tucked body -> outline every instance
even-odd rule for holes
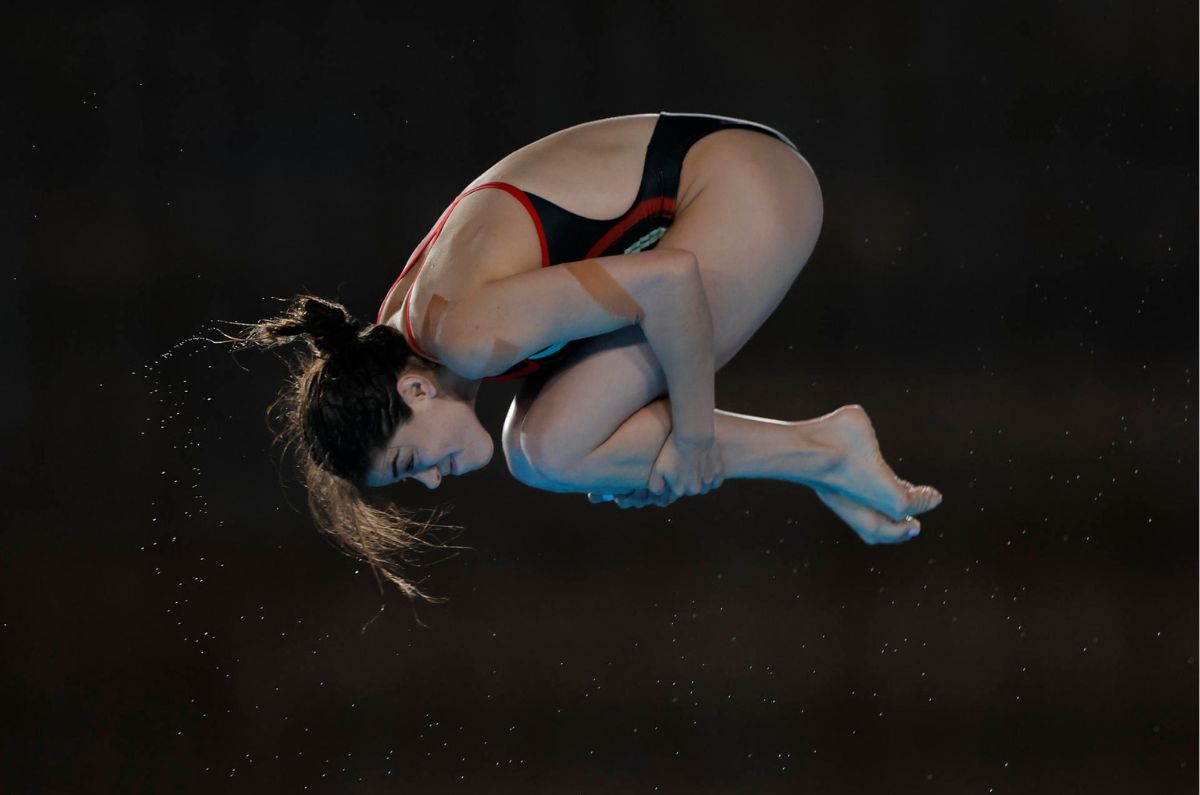
[[[816,246],[824,211],[819,184],[810,165],[786,136],[755,122],[711,115],[663,113],[618,117],[567,128],[514,152],[471,182],[431,226],[384,299],[374,325],[336,319],[340,306],[301,296],[289,314],[291,333],[307,333],[335,371],[338,352],[351,356],[346,328],[373,352],[347,380],[362,380],[366,360],[405,363],[391,372],[392,392],[371,397],[382,418],[341,467],[328,465],[330,446],[310,427],[314,468],[357,486],[381,487],[410,477],[436,489],[446,475],[463,475],[489,462],[494,446],[473,412],[479,386],[489,380],[524,379],[500,434],[505,460],[517,480],[540,489],[583,492],[624,507],[658,504],[716,489],[728,477],[767,477],[805,484],[867,542],[906,540],[920,529],[913,516],[938,505],[940,493],[899,480],[883,460],[870,421],[861,407],[849,405],[814,420],[773,420],[719,411],[714,404],[714,377],[781,303]],[[372,385],[388,382],[388,365],[371,377]]]

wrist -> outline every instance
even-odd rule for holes
[[[705,444],[710,443],[715,434],[714,408],[710,405],[704,405],[704,401],[690,401],[685,405],[677,405],[673,402],[672,407],[678,411],[672,411],[672,430],[677,442],[682,442],[696,444]]]
[[[712,444],[715,438],[715,429],[710,427],[708,430],[700,429],[690,429],[686,431],[673,432],[675,443],[677,447],[706,447]]]

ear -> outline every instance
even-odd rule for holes
[[[411,408],[417,402],[435,398],[438,394],[437,385],[429,378],[416,372],[408,371],[397,377],[396,386],[397,392]]]

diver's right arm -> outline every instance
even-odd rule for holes
[[[501,373],[538,351],[557,343],[592,337],[632,325],[639,325],[662,367],[673,399],[673,423],[677,439],[711,441],[714,392],[713,334],[711,316],[694,253],[671,248],[583,260],[525,272],[487,282],[473,289],[466,297],[447,306],[437,332],[434,350],[446,365],[468,378],[480,378]]]

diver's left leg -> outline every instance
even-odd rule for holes
[[[862,537],[902,534],[917,526],[908,516],[930,510],[941,502],[941,494],[931,487],[913,485],[897,478],[883,460],[865,411],[852,405],[812,420],[789,422],[716,410],[714,417],[715,439],[721,453],[726,478],[773,479],[811,486],[840,517],[855,502],[861,508],[855,521],[847,520]],[[555,481],[531,484],[554,490],[621,495],[645,490],[652,468],[671,427],[670,399],[662,397],[635,413],[605,442],[573,465],[556,472]],[[864,530],[863,521],[874,523]]]
[[[835,488],[829,481],[836,480],[847,471],[842,415],[861,409],[851,406],[817,419],[799,422],[783,422],[717,410],[714,419],[716,443],[720,448],[727,478],[767,478],[801,483],[813,487],[819,498],[867,544],[903,542],[920,532],[920,523],[909,514],[895,520]],[[560,479],[554,483],[528,468],[512,469],[528,485],[560,492],[588,492],[594,501],[604,501],[599,495],[608,495],[620,508],[670,504],[670,499],[649,494],[645,488],[654,462],[671,428],[670,402],[665,398],[652,402],[629,418],[607,442],[570,468],[555,475]],[[914,499],[904,509],[915,514],[936,506],[941,496],[928,487],[912,487]],[[874,491],[894,478],[875,478]]]
[[[821,419],[804,422],[788,422],[733,413],[717,409],[714,414],[715,443],[719,448],[727,479],[773,479],[809,485],[823,483],[825,477],[838,466],[840,455],[836,441],[822,431],[825,422]],[[602,444],[587,455],[553,472],[553,482],[540,484],[552,486],[553,490],[618,494],[645,488],[650,478],[652,467],[672,427],[669,398],[660,398],[637,411]]]
[[[715,368],[729,361],[777,307],[814,248],[824,212],[818,184],[808,165],[789,148],[771,138],[739,129],[716,133],[697,144],[684,161],[684,176],[695,164],[706,164],[680,201],[680,212],[658,246],[682,248],[696,254],[713,321]],[[562,491],[593,490],[589,481],[598,469],[630,459],[648,475],[668,432],[664,426],[646,434],[636,429],[650,427],[639,413],[666,394],[665,375],[639,328],[633,326],[586,340],[561,364],[524,387],[505,424],[503,447],[514,475],[533,486]],[[847,457],[827,478],[833,508],[842,497],[853,497],[902,519],[904,504],[894,498],[912,487],[896,478],[879,454],[872,427],[861,409],[847,407],[840,420]],[[774,471],[759,456],[732,465]],[[935,499],[928,490],[922,504]],[[729,149],[715,148],[724,139]]]
[[[732,359],[782,301],[814,249],[824,215],[819,183],[808,164],[793,150],[774,138],[744,130],[723,130],[697,142],[684,160],[678,213],[657,248],[679,248],[695,254],[712,319],[714,366],[716,370]],[[637,325],[581,341],[564,361],[522,389],[525,399],[516,401],[505,428],[504,443],[514,474],[527,469],[552,481],[560,470],[573,467],[600,446],[638,410],[666,394],[666,378],[656,356]]]

